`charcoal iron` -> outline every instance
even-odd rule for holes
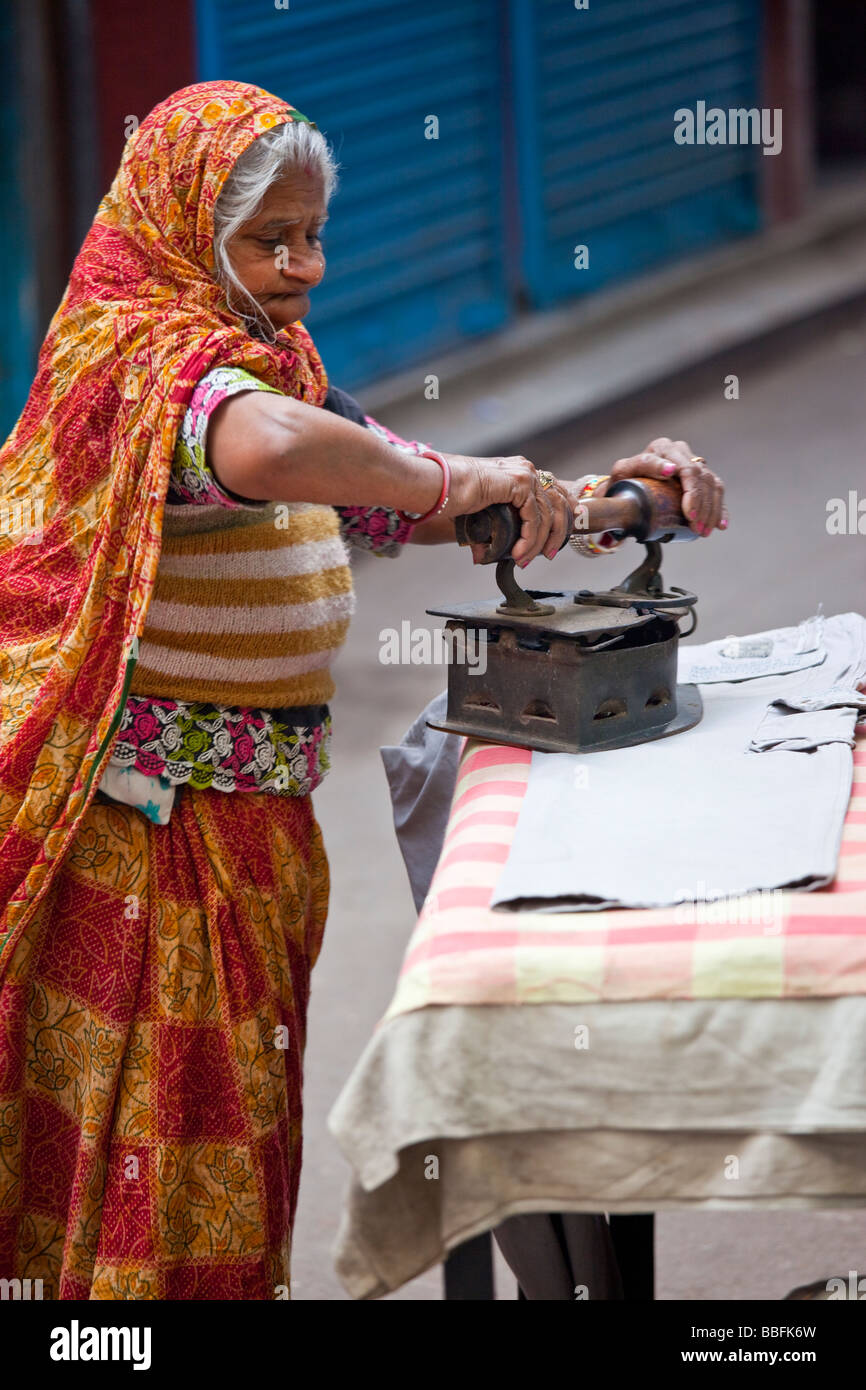
[[[427,610],[430,615],[445,619],[449,639],[448,696],[446,720],[430,726],[495,742],[554,752],[585,752],[629,747],[686,731],[700,722],[703,710],[697,686],[677,683],[678,641],[696,630],[696,595],[680,588],[664,588],[660,567],[663,543],[696,538],[681,512],[679,484],[649,479],[624,479],[613,484],[605,497],[583,503],[582,528],[632,538],[645,545],[645,556],[620,584],[604,591],[553,592],[521,589],[510,553],[520,534],[520,515],[511,506],[497,505],[456,520],[458,543],[484,545],[483,564],[495,563],[500,599]],[[474,641],[485,659],[473,666],[458,657]],[[688,617],[692,625],[683,633],[679,624]]]

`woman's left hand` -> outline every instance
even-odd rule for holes
[[[724,504],[724,484],[708,467],[704,459],[696,455],[690,445],[684,440],[673,441],[665,437],[652,440],[643,453],[616,461],[610,471],[611,483],[623,478],[634,477],[677,478],[682,487],[682,508],[691,528],[702,536],[708,536],[716,528],[724,530],[728,525],[728,514]],[[605,484],[596,490],[595,496],[603,496],[609,486]]]

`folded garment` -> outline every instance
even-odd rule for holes
[[[827,651],[824,639],[824,617],[820,612],[796,626],[762,632],[743,637],[730,636],[707,643],[681,646],[679,652],[678,680],[684,683],[705,683],[728,682],[784,674],[817,666],[826,661]]]
[[[853,745],[855,723],[859,715],[866,713],[866,695],[853,687],[837,686],[817,695],[798,699],[792,696],[778,698],[771,702],[751,741],[750,751],[759,752],[774,749],[808,751],[826,743],[838,741]]]
[[[650,908],[786,888],[814,889],[833,881],[851,783],[853,730],[863,698],[854,689],[866,672],[866,619],[850,612],[821,621],[824,660],[810,667],[746,678],[739,667],[733,681],[700,683],[705,715],[697,727],[676,736],[625,749],[574,755],[535,753],[511,850],[493,894],[493,906],[556,911],[621,907]],[[683,649],[679,678],[698,669],[707,654]],[[730,660],[751,662],[768,659],[749,654]],[[800,629],[783,629],[787,640]],[[842,702],[857,694],[858,705]]]

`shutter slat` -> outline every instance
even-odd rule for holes
[[[673,0],[649,6],[636,0],[612,0],[581,12],[556,0],[511,0],[517,102],[528,117],[518,125],[518,154],[523,220],[523,274],[530,299],[542,308],[756,228],[759,220],[757,189],[760,150],[751,146],[682,146],[674,142],[675,111],[704,99],[709,109],[759,106],[760,9],[757,0],[706,0],[700,5]],[[574,267],[574,247],[589,248],[589,268]]]
[[[579,158],[584,149],[583,140],[595,133],[617,135],[627,140],[649,120],[661,112],[671,133],[674,127],[674,112],[680,103],[671,97],[670,82],[666,77],[653,86],[647,85],[629,94],[619,94],[611,100],[603,99],[582,110],[570,109],[550,113],[545,123],[548,145],[569,160]],[[727,107],[747,104],[743,101],[742,64],[732,62],[704,70],[706,78],[704,89],[711,97],[707,105]],[[580,149],[575,151],[575,129],[580,131]],[[694,105],[686,100],[683,105]]]

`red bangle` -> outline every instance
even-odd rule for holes
[[[443,471],[443,485],[437,501],[429,511],[423,514],[415,515],[396,509],[398,517],[404,522],[411,525],[419,525],[433,518],[443,511],[449,500],[451,477],[449,464],[443,455],[432,449],[422,451],[418,457],[428,458],[438,463]]]

